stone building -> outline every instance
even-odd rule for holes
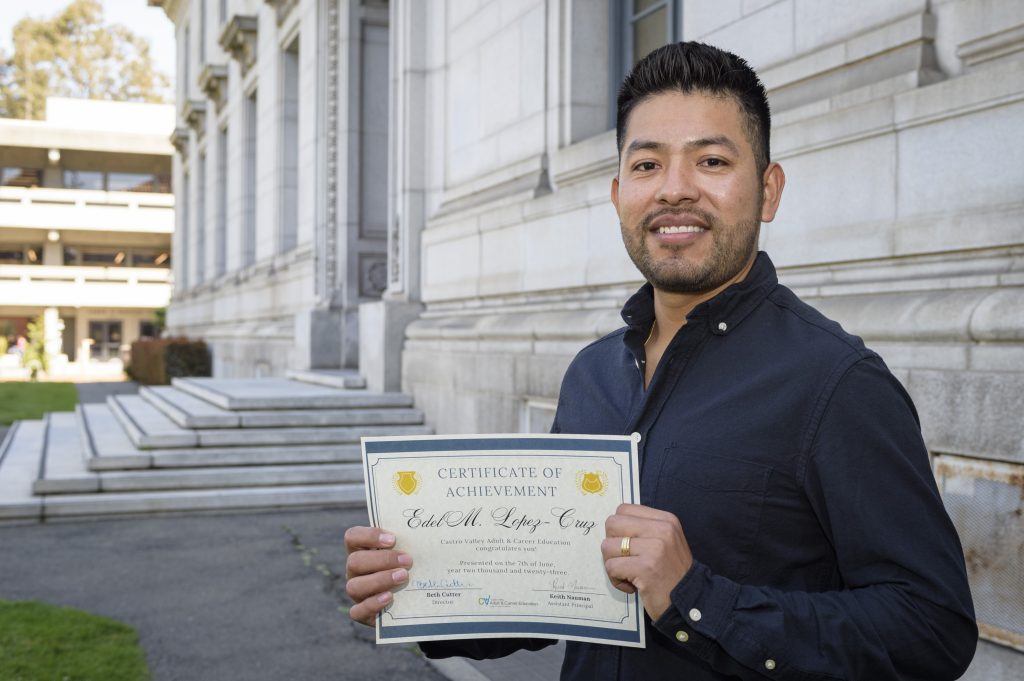
[[[170,249],[174,223],[174,199],[170,188],[172,147],[167,137],[174,124],[174,109],[169,105],[101,101],[50,97],[47,101],[44,121],[0,119],[0,332],[12,345],[34,317],[44,317],[52,373],[61,373],[63,361],[94,360],[91,366],[77,368],[94,376],[107,370],[112,379],[121,377],[121,357],[138,337],[157,334],[155,311],[167,305],[170,297]],[[23,374],[16,357],[0,357],[0,376]]]
[[[620,325],[618,307],[640,282],[622,247],[608,192],[616,164],[611,104],[617,82],[636,58],[666,41],[697,38],[737,52],[754,64],[769,89],[774,112],[773,157],[785,166],[789,182],[779,215],[761,236],[785,283],[881,353],[915,398],[943,494],[963,537],[985,641],[968,679],[1017,679],[1024,669],[1024,520],[1024,33],[1024,4],[1011,0],[869,0],[853,3],[770,0],[152,0],[175,22],[179,44],[179,93],[174,178],[180,209],[175,239],[175,288],[168,318],[173,331],[204,337],[213,346],[217,376],[255,376],[309,368],[359,368],[370,387],[410,392],[438,432],[540,431],[550,424],[562,372],[577,349]]]

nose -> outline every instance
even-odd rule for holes
[[[699,197],[699,190],[694,173],[694,169],[688,168],[679,162],[668,166],[662,176],[662,181],[657,191],[656,198],[658,202],[668,205],[677,205],[688,202],[696,202]]]

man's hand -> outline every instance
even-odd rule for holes
[[[346,591],[354,604],[350,610],[350,618],[368,626],[373,626],[376,615],[393,601],[392,590],[408,582],[408,569],[412,564],[412,557],[395,549],[395,536],[387,531],[376,528],[357,526],[348,529],[345,534],[345,543],[348,554],[346,565]]]
[[[648,614],[655,622],[670,605],[670,593],[688,571],[694,561],[678,518],[671,513],[640,505],[621,504],[613,515],[606,520],[606,536],[601,545],[607,574],[615,587],[627,593],[639,591]],[[622,537],[629,537],[629,556],[622,556]]]

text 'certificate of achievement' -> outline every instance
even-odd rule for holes
[[[607,577],[600,546],[605,536],[604,522],[621,503],[639,503],[638,436],[522,435],[488,435],[482,436],[368,437],[362,439],[368,507],[371,524],[396,533],[397,548],[414,557],[409,580],[377,620],[377,643],[469,638],[532,637],[565,639],[644,648],[643,608],[637,594],[626,594],[614,588]]]

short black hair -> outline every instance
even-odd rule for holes
[[[763,174],[770,161],[770,111],[766,91],[758,76],[745,60],[730,52],[699,42],[680,42],[663,46],[651,52],[637,63],[623,81],[618,92],[616,122],[617,148],[621,156],[628,119],[634,107],[653,95],[672,91],[686,93],[698,92],[735,98],[744,115],[745,128],[756,159],[759,174]]]

